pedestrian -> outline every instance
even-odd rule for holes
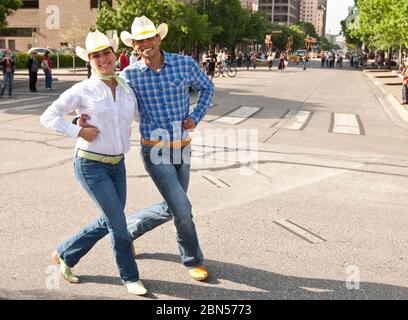
[[[237,56],[237,66],[240,68],[242,65],[243,58],[243,54],[242,51],[239,51],[238,55]]]
[[[134,66],[138,58],[137,53],[134,49],[131,53],[131,55],[129,59],[130,65],[132,67]]]
[[[408,59],[405,59],[404,62],[402,69],[399,73],[398,75],[402,80],[402,100],[401,104],[408,104]]]
[[[122,71],[128,66],[129,66],[130,62],[128,57],[127,56],[127,50],[124,49],[120,55],[119,60],[119,70]]]
[[[279,59],[278,70],[281,70],[283,73],[283,71],[285,68],[285,56],[283,52],[280,55]]]
[[[272,69],[274,56],[272,52],[273,51],[269,51],[267,55],[267,58],[269,70],[271,70]]]
[[[256,52],[254,50],[251,55],[251,63],[254,70],[256,69],[256,62],[258,57]]]
[[[245,57],[245,61],[247,69],[248,72],[251,62],[251,55],[247,52],[246,51]]]
[[[53,89],[52,88],[52,62],[49,56],[49,52],[46,52],[44,55],[41,66],[43,69],[43,70],[45,77],[45,88],[49,90]]]
[[[308,55],[307,51],[303,57],[302,56],[303,64],[303,70],[306,70],[308,59]]]
[[[210,51],[208,55],[208,65],[207,74],[210,78],[212,81],[215,73],[215,72],[217,57],[217,55],[212,51]]]
[[[90,78],[92,74],[92,67],[89,61],[86,61],[87,75],[88,80]]]
[[[29,72],[29,88],[30,92],[37,92],[36,84],[37,82],[38,75],[39,65],[37,57],[37,53],[36,51],[32,51],[29,56],[29,58],[27,64],[27,68]]]
[[[126,219],[124,211],[126,199],[126,177],[124,155],[129,151],[132,125],[132,121],[139,118],[136,98],[126,83],[115,74],[115,52],[118,46],[118,42],[111,42],[102,32],[96,31],[88,33],[86,41],[86,49],[76,47],[76,53],[80,58],[91,63],[93,70],[91,78],[78,83],[63,93],[43,114],[40,120],[43,125],[77,139],[75,150],[74,169],[76,177],[81,185],[100,210],[102,216],[86,226],[79,232],[61,244],[52,256],[55,263],[59,264],[62,276],[71,283],[76,283],[80,281],[71,270],[79,261],[95,244],[99,240],[109,233],[111,238],[113,252],[120,277],[130,294],[145,295],[147,291],[140,279],[136,262],[132,253],[132,239],[127,229]],[[65,120],[64,115],[73,112],[92,114],[92,119],[88,122],[95,127],[82,128]]]
[[[325,66],[326,60],[326,56],[324,52],[321,52],[320,56],[321,60],[321,68],[324,68]]]
[[[202,61],[201,63],[203,72],[205,72],[206,73],[208,65],[208,56],[206,51],[205,50],[202,54]]]
[[[141,57],[134,68],[124,70],[121,75],[135,92],[138,101],[141,118],[140,128],[141,138],[141,153],[145,168],[157,187],[169,208],[165,213],[149,210],[133,216],[138,223],[133,223],[131,233],[135,239],[161,224],[172,219],[176,229],[177,239],[183,265],[187,267],[191,278],[201,281],[208,279],[208,272],[204,266],[204,258],[199,245],[197,232],[192,217],[192,210],[191,203],[187,196],[187,191],[190,172],[190,163],[191,149],[189,132],[195,128],[206,114],[212,99],[214,91],[212,82],[191,57],[168,53],[160,49],[161,42],[168,33],[168,25],[163,23],[156,28],[153,22],[144,16],[134,19],[130,33],[125,31],[121,33],[121,38],[124,44],[135,49]],[[197,105],[193,111],[189,111],[190,106],[188,89],[190,86],[199,92]]]
[[[8,87],[8,98],[12,98],[13,83],[15,66],[16,63],[12,56],[11,51],[7,50],[5,53],[4,57],[0,62],[2,66],[3,74],[3,81],[1,89],[0,98],[3,98],[6,87]]]

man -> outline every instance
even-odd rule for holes
[[[27,66],[29,73],[29,86],[30,92],[37,92],[36,84],[37,82],[38,75],[39,65],[37,57],[37,53],[36,51],[32,51],[28,60]]]
[[[121,54],[120,53],[119,62],[119,70],[122,71],[128,66],[129,66],[130,62],[128,57],[127,54],[127,50],[123,50]]]
[[[15,66],[16,63],[12,56],[10,51],[6,51],[4,57],[0,62],[2,66],[3,74],[3,83],[1,89],[0,98],[3,98],[6,86],[7,88],[8,86],[8,97],[12,99],[13,80],[14,76]]]
[[[165,201],[162,205],[156,205],[144,210],[139,211],[128,217],[128,230],[135,240],[145,233],[172,219],[176,229],[176,236],[183,265],[189,269],[189,274],[193,279],[201,281],[208,279],[208,272],[203,265],[204,259],[198,242],[198,238],[192,216],[191,204],[187,196],[187,192],[189,180],[191,147],[188,131],[194,129],[206,114],[213,96],[213,84],[210,80],[191,57],[168,53],[160,49],[161,42],[168,33],[168,25],[163,23],[157,28],[146,16],[135,18],[132,27],[132,33],[126,32],[121,32],[121,40],[128,46],[132,46],[140,58],[132,67],[128,67],[120,75],[134,91],[137,97],[140,113],[141,153],[145,168],[158,188]],[[189,92],[190,85],[199,92],[197,107],[190,113]]]
[[[400,70],[398,75],[402,80],[402,100],[401,104],[405,104],[404,105],[408,104],[408,59],[405,59],[402,66],[401,65],[401,70]]]

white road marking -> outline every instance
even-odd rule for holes
[[[302,238],[307,241],[314,244],[316,243],[325,241],[324,239],[304,229],[290,221],[285,219],[281,219],[283,220],[277,220],[273,223],[277,224],[287,230]]]
[[[39,104],[27,105],[14,107],[8,108],[0,109],[0,112],[20,111],[24,111],[24,110],[36,108],[43,107],[47,107],[52,104],[50,103],[41,103],[43,104]]]
[[[357,118],[355,114],[345,114],[335,113],[334,116],[334,120],[333,133],[340,133],[349,134],[360,135],[361,133],[359,124]]]
[[[305,124],[311,115],[311,111],[297,111],[291,110],[286,116],[285,118],[292,118],[295,120],[292,120],[283,126],[282,128],[286,129],[295,130],[299,130],[304,127]]]
[[[11,104],[19,103],[27,101],[33,101],[43,99],[48,97],[46,96],[36,96],[34,97],[27,98],[21,99],[15,99],[17,98],[11,99],[3,98],[3,101],[0,101],[0,105]]]
[[[257,107],[243,106],[242,106],[237,109],[222,117],[214,121],[213,122],[213,123],[222,124],[226,124],[235,125],[243,121],[244,121],[257,112],[262,108]]]

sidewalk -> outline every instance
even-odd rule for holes
[[[58,69],[53,67],[52,71],[52,75],[55,76],[87,76],[87,69],[85,68],[76,68],[74,74],[74,70],[71,68],[62,68]],[[28,71],[24,69],[17,69],[15,73],[15,75],[19,76],[26,75],[28,76]],[[42,70],[39,70],[38,75],[39,76],[43,76]]]
[[[398,78],[396,70],[384,69],[365,69],[364,72],[368,78],[372,80],[373,84],[377,86],[382,92],[386,97],[386,98],[396,111],[404,122],[408,123],[408,105],[401,105],[402,97],[402,79]]]

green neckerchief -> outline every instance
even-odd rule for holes
[[[93,68],[92,71],[100,80],[110,80],[114,79],[126,92],[126,93],[130,94],[130,88],[124,80],[115,73],[112,75],[103,75],[101,74]]]

